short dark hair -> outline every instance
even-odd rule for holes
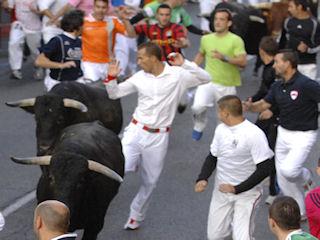
[[[72,10],[64,15],[61,21],[61,27],[64,31],[68,32],[72,32],[76,30],[80,30],[81,26],[83,25],[84,19],[84,12],[80,10]]]
[[[217,102],[220,109],[226,109],[231,115],[235,117],[242,116],[243,113],[242,108],[242,103],[240,99],[235,95],[226,95],[218,100],[218,102]]]
[[[170,9],[170,13],[171,12],[171,8],[168,4],[162,3],[164,4],[160,4],[156,11],[158,14],[159,9]]]
[[[94,3],[98,2],[96,1],[101,1],[107,3],[108,6],[109,4],[109,0],[94,0]]]
[[[269,55],[271,56],[275,56],[278,52],[278,44],[274,38],[270,36],[264,36],[261,40],[259,44],[259,48],[260,48],[264,51]]]
[[[310,5],[311,5],[309,0],[289,0],[289,2],[292,2],[297,6],[301,5],[303,10],[306,11],[310,9]]]
[[[292,50],[293,49],[283,49],[279,51],[278,54],[282,54],[282,59],[285,61],[289,61],[291,65],[292,68],[297,69],[298,64],[299,60],[299,58],[297,52]]]
[[[225,8],[219,8],[221,9],[216,9],[214,12],[214,17],[217,13],[222,12],[227,13],[228,17],[228,21],[232,21],[232,13],[229,9]],[[214,18],[213,19],[214,21]]]
[[[162,51],[160,47],[156,44],[152,42],[145,42],[147,43],[143,43],[138,46],[138,50],[145,49],[146,49],[146,54],[147,52],[148,56],[155,56],[160,62],[162,58]]]
[[[280,228],[284,230],[289,230],[300,229],[300,224],[301,218],[300,209],[298,204],[294,198],[287,196],[280,196],[282,197],[277,197],[271,205],[269,209],[269,218],[273,219]]]

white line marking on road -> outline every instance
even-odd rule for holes
[[[2,213],[4,217],[6,217],[14,212],[32,200],[35,199],[36,195],[36,190],[32,190],[34,191],[30,192],[24,196],[18,199],[4,209],[3,209]]]

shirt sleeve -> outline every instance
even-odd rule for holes
[[[222,125],[220,123],[216,128],[212,142],[210,146],[210,154],[211,152],[212,156],[214,156],[218,157],[219,153],[219,148],[218,144],[219,145],[218,141],[220,137],[220,133]]]
[[[312,54],[315,53],[320,52],[320,25],[318,21],[315,20],[317,19],[313,19],[314,23],[315,25],[316,23],[316,30],[314,35],[313,36],[313,46],[309,47],[308,49],[308,53]]]
[[[307,80],[304,86],[304,91],[307,96],[314,101],[316,101],[318,104],[320,101],[320,85],[317,81],[311,80]]]
[[[186,38],[187,37],[186,35],[186,31],[184,31],[184,27],[178,24],[175,26],[175,30],[174,31],[176,39],[182,38]]]
[[[132,77],[123,82],[119,84],[118,84],[116,80],[113,80],[105,84],[106,89],[108,93],[110,99],[117,99],[135,92],[137,91],[135,85],[131,82],[134,81],[135,76],[132,76]]]
[[[113,21],[114,25],[115,33],[126,34],[126,30],[124,24],[119,21],[118,19],[114,18]]]
[[[235,42],[234,50],[233,52],[234,56],[240,56],[238,55],[246,54],[244,42],[239,36]]]
[[[143,10],[145,14],[148,18],[151,18],[155,16],[156,10],[157,9],[159,5],[154,3],[155,2],[152,2],[148,4],[143,8]]]
[[[206,52],[205,50],[204,43],[204,37],[205,36],[201,37],[200,41],[200,45],[199,52],[203,54],[204,56]]]
[[[183,65],[181,66],[184,70],[181,73],[180,80],[183,81],[185,88],[195,87],[196,86],[207,83],[211,81],[211,78],[208,72],[207,72],[196,64],[196,63],[185,60]]]
[[[43,0],[39,0],[37,1],[38,5],[40,11],[43,11],[50,8],[55,1],[56,0],[45,0],[45,1]]]
[[[41,47],[40,50],[41,53],[45,53],[43,54],[48,58],[52,60],[53,58],[57,56],[57,52],[61,53],[60,52],[62,51],[61,48],[60,40],[56,37],[54,37],[46,44]]]
[[[15,4],[15,1],[13,0],[8,0],[8,7],[11,9],[13,9]]]
[[[269,147],[269,145],[266,136],[262,130],[255,126],[254,125],[255,129],[250,133],[254,133],[249,135],[250,139],[249,140],[250,147],[249,145],[251,155],[255,164],[258,164],[270,158],[274,155],[272,151]]]

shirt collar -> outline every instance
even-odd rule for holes
[[[63,34],[68,37],[72,39],[75,39],[78,38],[70,33],[64,31]]]
[[[292,77],[287,81],[282,80],[282,85],[292,85],[295,81],[300,75],[300,74],[297,70]]]
[[[291,240],[291,236],[295,234],[299,234],[303,232],[302,231],[301,229],[296,229],[298,230],[295,230],[291,232],[287,235],[286,240]]]
[[[53,240],[58,240],[64,238],[76,238],[77,236],[77,234],[75,233],[66,233],[68,234],[64,234],[57,237],[50,239]]]
[[[163,76],[168,75],[173,72],[171,71],[170,70],[170,66],[167,62],[163,61],[164,66],[164,70],[157,76],[154,75],[150,73],[144,72],[145,75],[156,78],[159,78]]]

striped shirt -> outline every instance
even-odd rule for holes
[[[319,239],[320,237],[320,187],[317,187],[308,193],[305,200],[306,208],[306,212],[308,219],[310,229],[310,233]]]
[[[162,50],[162,61],[167,60],[168,53],[177,52],[181,53],[181,49],[177,48],[172,45],[175,41],[181,38],[186,38],[186,33],[181,25],[173,23],[171,23],[167,26],[162,28],[157,24],[148,25],[150,24],[140,24],[135,26],[135,30],[137,34],[141,35],[145,35],[150,41],[156,43]]]

